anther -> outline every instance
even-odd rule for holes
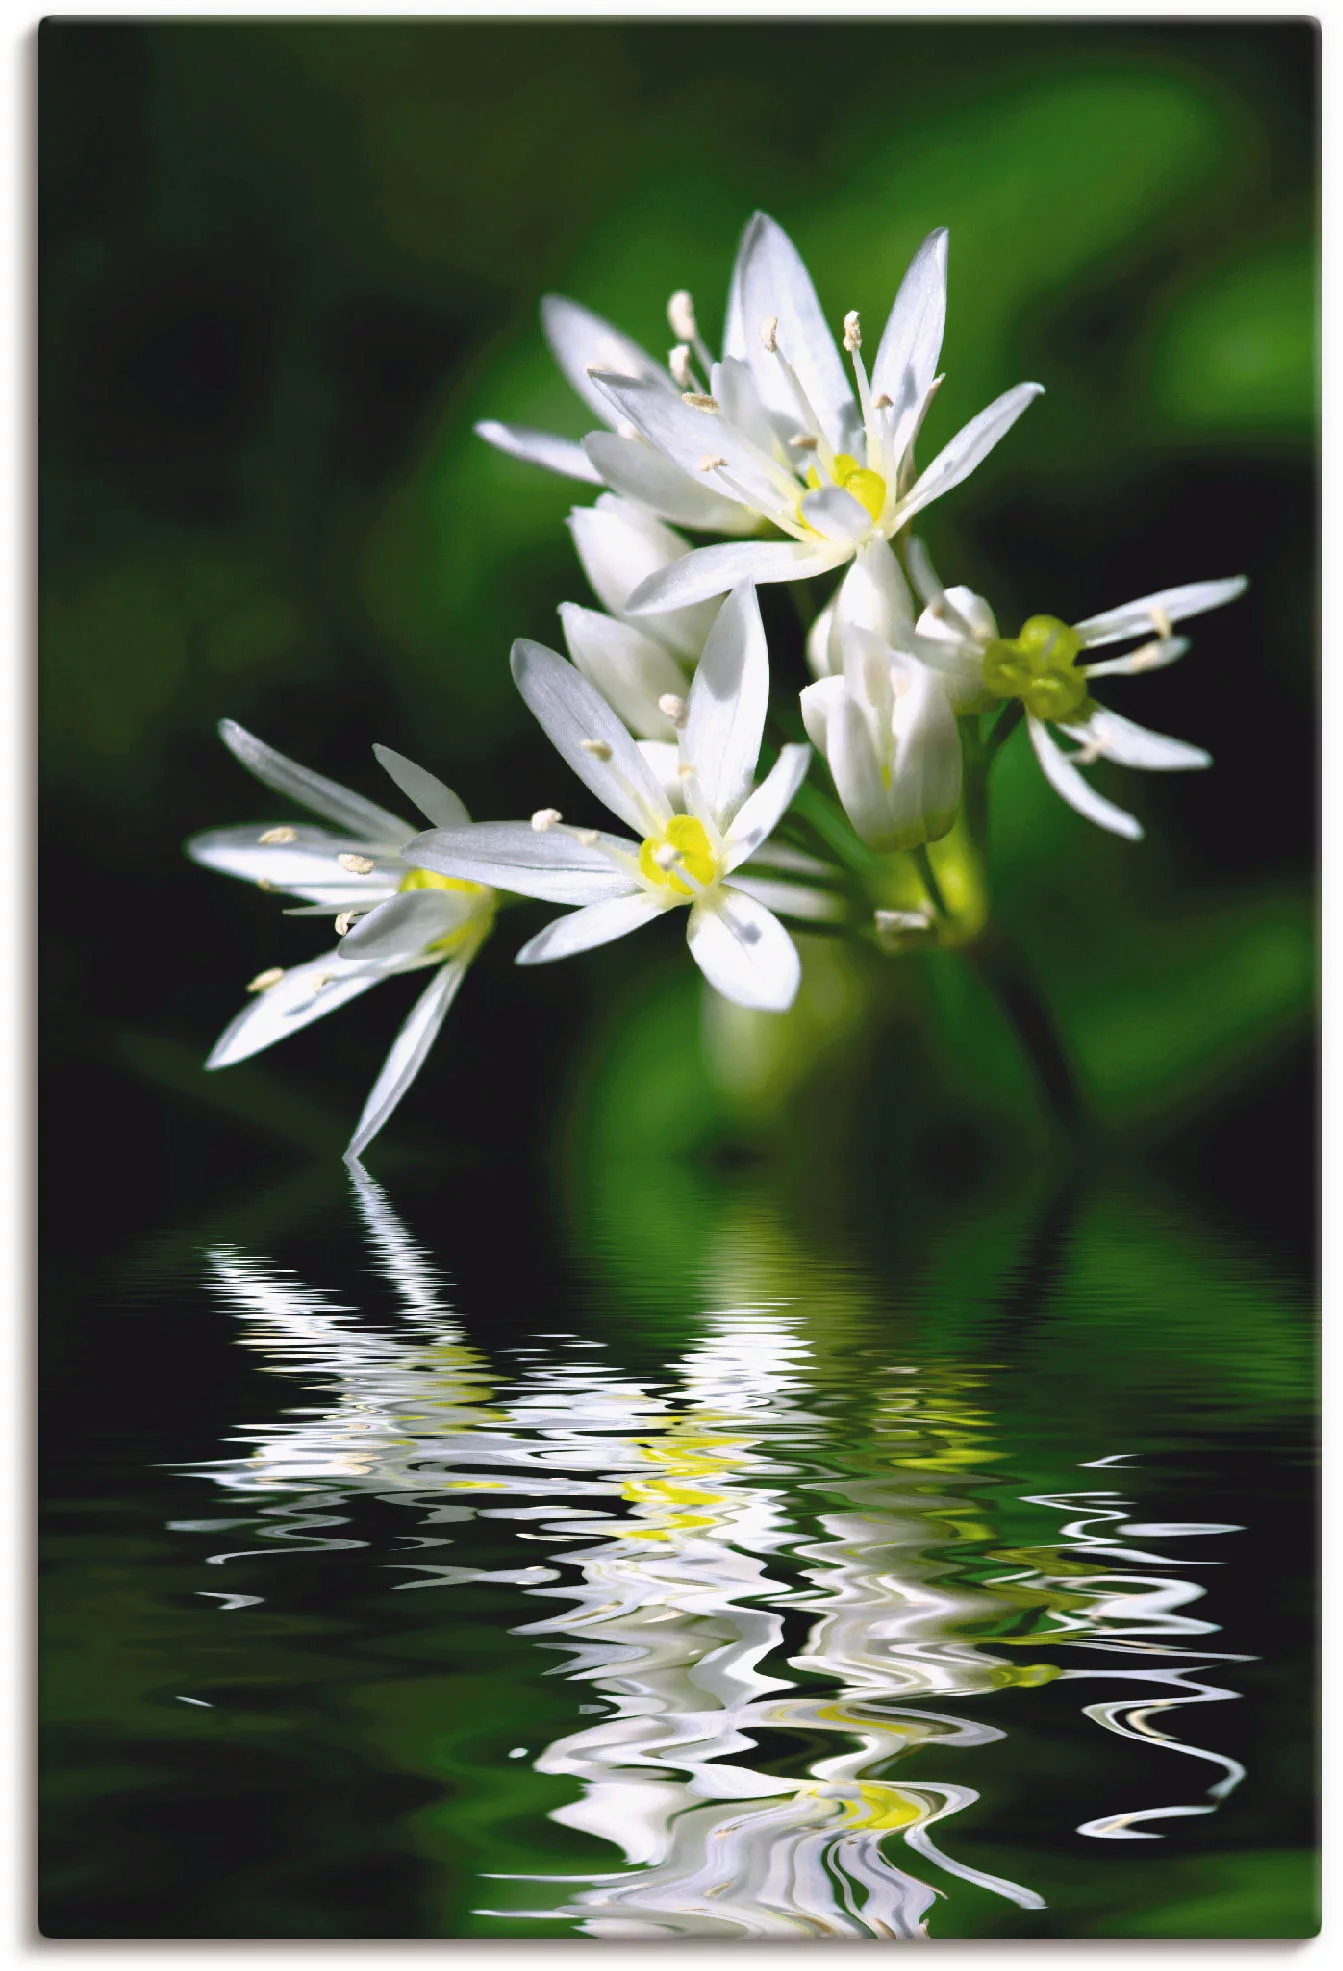
[[[761,341],[766,351],[771,354],[777,352],[777,341],[778,319],[777,315],[766,318],[760,329]]]
[[[1150,609],[1149,613],[1152,621],[1160,636],[1167,639],[1171,637],[1173,632],[1173,626],[1170,616],[1164,608],[1158,606]]]
[[[530,824],[533,831],[539,834],[545,833],[562,820],[562,812],[552,807],[537,809],[531,816]]]
[[[340,867],[352,874],[366,875],[373,872],[375,865],[374,860],[365,856],[345,852],[337,857]]]
[[[679,765],[677,769],[678,778],[684,781],[689,781],[695,777],[696,770],[694,764],[687,762]]]
[[[726,465],[726,459],[718,455],[706,454],[697,462],[697,470],[704,472],[716,470]]]
[[[589,847],[595,846],[600,840],[599,830],[587,828],[574,830],[574,837],[582,846]]]
[[[860,349],[862,345],[861,326],[859,312],[851,310],[845,314],[843,325],[843,345],[846,353],[852,353]]]
[[[679,728],[684,722],[686,715],[686,702],[684,698],[672,693],[665,693],[658,698],[657,705],[660,712]]]
[[[1162,654],[1162,643],[1154,641],[1139,648],[1129,657],[1129,666],[1132,671],[1144,670],[1160,664]]]
[[[285,825],[268,829],[259,836],[259,842],[264,845],[287,844],[298,840],[298,831],[294,826]]]
[[[814,434],[806,433],[800,433],[791,437],[788,441],[790,448],[805,451],[816,451],[819,446],[819,440]]]
[[[271,967],[264,970],[251,980],[246,989],[251,993],[259,993],[267,991],[279,984],[285,975],[284,969],[279,967]]]
[[[609,761],[612,757],[613,750],[609,742],[599,738],[584,738],[580,743],[583,750],[602,762]]]
[[[881,392],[873,400],[873,408],[879,410],[885,410],[893,407],[893,401],[889,394]]]
[[[335,932],[338,937],[344,937],[349,931],[358,914],[354,911],[346,911],[339,914],[335,920]]]
[[[256,887],[260,890],[267,893],[277,893],[279,886],[270,880],[264,877],[256,880]]]
[[[320,991],[331,983],[335,975],[330,973],[324,973],[319,975],[313,980],[312,991],[312,996],[316,996]]]
[[[693,298],[689,291],[679,289],[670,296],[667,308],[667,318],[673,334],[682,342],[688,343],[693,341],[697,332]]]
[[[692,351],[688,343],[680,342],[669,352],[668,367],[674,381],[683,392],[693,390],[695,382]]]
[[[691,408],[708,413],[716,413],[719,409],[718,401],[712,396],[707,394],[689,390],[682,393],[682,401]]]

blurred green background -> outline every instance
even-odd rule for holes
[[[53,22],[40,30],[42,924],[43,1114],[62,1226],[75,1187],[87,1247],[116,1246],[128,1218],[340,1148],[403,1009],[392,986],[251,1065],[208,1078],[199,1066],[255,971],[317,950],[315,929],[181,859],[188,833],[272,811],[213,735],[221,714],[378,798],[375,738],[423,759],[485,816],[514,815],[569,791],[506,671],[513,636],[558,641],[557,603],[589,599],[562,521],[582,489],[500,457],[471,434],[487,415],[582,433],[588,422],[548,361],[536,314],[544,290],[571,293],[661,351],[668,293],[687,285],[714,340],[740,226],[761,205],[794,234],[833,320],[850,306],[881,323],[907,258],[930,226],[951,227],[950,315],[932,446],[1005,387],[1031,377],[1048,391],[986,465],[927,521],[941,572],[987,592],[1008,623],[1040,609],[1072,619],[1167,584],[1246,571],[1249,597],[1195,627],[1192,657],[1157,679],[1115,683],[1114,707],[1213,750],[1212,774],[1098,778],[1149,825],[1140,848],[1092,831],[1048,792],[1019,738],[999,766],[993,877],[999,905],[1049,986],[1103,1115],[1145,1157],[1294,1244],[1310,1243],[1317,538],[1317,31],[1311,22],[807,23]],[[697,979],[668,935],[528,976],[508,962],[537,911],[505,922],[374,1160],[503,1158],[567,1132],[606,1156],[776,1138],[810,1167],[818,1144],[878,1143],[870,1182],[923,1189],[1038,1152],[1032,1086],[1002,1024],[950,958],[844,968],[819,947],[794,1026],[746,1034],[711,1008],[706,1056]],[[777,593],[766,602],[785,679],[795,666]],[[825,1074],[799,1086],[795,1065],[818,1050]]]

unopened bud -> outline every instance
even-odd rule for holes
[[[270,967],[255,976],[246,987],[249,993],[259,993],[267,991],[279,984],[285,975],[284,969],[279,967]]]
[[[298,830],[289,824],[268,829],[259,836],[259,842],[264,845],[275,845],[292,843],[298,839]]]
[[[366,856],[350,853],[343,853],[336,858],[341,868],[352,874],[365,875],[372,873],[375,868],[374,860]]]

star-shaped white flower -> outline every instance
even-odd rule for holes
[[[229,719],[219,729],[231,752],[264,784],[337,825],[340,834],[308,824],[273,823],[217,829],[194,837],[185,845],[192,860],[305,901],[288,915],[335,917],[340,945],[312,961],[262,972],[248,989],[254,996],[223,1033],[205,1064],[212,1070],[242,1061],[352,1000],[377,983],[405,972],[433,968],[434,976],[411,1010],[371,1091],[346,1155],[357,1158],[381,1129],[421,1068],[468,968],[492,926],[497,902],[493,891],[479,884],[407,869],[399,853],[416,829],[390,812],[278,753]],[[393,781],[439,827],[465,827],[470,818],[461,800],[436,777],[390,749],[375,745],[374,752]]]
[[[1198,582],[1160,591],[1070,625],[1048,615],[1029,618],[1016,639],[1001,638],[990,604],[966,587],[942,587],[920,542],[910,542],[909,568],[926,606],[905,644],[941,670],[950,699],[959,712],[988,711],[1020,699],[1037,759],[1050,784],[1078,812],[1101,827],[1134,840],[1144,833],[1136,818],[1095,792],[1078,769],[1101,760],[1154,772],[1204,767],[1213,763],[1206,750],[1143,727],[1097,704],[1090,694],[1090,681],[1107,676],[1137,674],[1173,663],[1189,649],[1188,640],[1171,634],[1174,623],[1233,601],[1246,587],[1245,577]],[[1078,662],[1079,657],[1104,645],[1142,637],[1141,647],[1100,662]],[[1054,740],[1053,725],[1078,748],[1070,755]]]
[[[512,651],[513,675],[526,702],[572,770],[634,834],[635,839],[567,825],[555,809],[541,809],[527,822],[488,823],[429,831],[407,846],[404,858],[418,867],[581,908],[553,921],[518,952],[519,964],[548,962],[613,941],[676,908],[687,908],[689,951],[712,986],[740,1004],[768,1011],[786,1010],[800,980],[797,949],[768,904],[813,916],[828,914],[829,899],[742,870],[785,813],[808,767],[810,747],[788,744],[761,785],[752,791],[767,709],[769,682],[767,647],[754,590],[744,585],[725,602],[705,645],[688,697],[675,713],[682,807],[673,801],[639,746],[603,696],[564,659],[541,645],[520,640]]]

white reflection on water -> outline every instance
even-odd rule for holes
[[[229,1492],[282,1497],[256,1509],[257,1546],[210,1557],[218,1563],[303,1549],[358,1547],[340,1507],[361,1492],[411,1508],[430,1550],[468,1520],[509,1522],[519,1564],[502,1568],[397,1558],[405,1590],[509,1582],[547,1610],[514,1631],[566,1652],[563,1675],[600,1693],[602,1715],[534,1756],[535,1770],[572,1779],[575,1797],[552,1818],[612,1845],[625,1866],[571,1878],[521,1877],[531,1896],[484,1914],[557,1918],[592,1936],[920,1937],[934,1901],[962,1881],[1030,1910],[1043,1904],[1032,1888],[975,1868],[943,1847],[932,1831],[981,1797],[963,1782],[923,1777],[941,1751],[991,1746],[1006,1734],[983,1715],[992,1692],[1087,1678],[1140,1686],[1136,1693],[1084,1705],[1080,1716],[1135,1743],[1214,1764],[1221,1773],[1201,1802],[1097,1812],[1077,1831],[1102,1838],[1155,1838],[1141,1823],[1214,1810],[1244,1769],[1160,1729],[1175,1710],[1236,1695],[1199,1677],[1219,1655],[1186,1646],[1215,1627],[1188,1612],[1204,1591],[1146,1543],[1237,1530],[1223,1525],[1133,1522],[1116,1491],[1021,1495],[1020,1505],[1069,1517],[1039,1549],[1003,1549],[982,1495],[998,1452],[976,1374],[943,1364],[892,1364],[872,1345],[837,1363],[807,1293],[751,1295],[779,1277],[779,1250],[752,1273],[763,1235],[760,1213],[718,1272],[738,1303],[704,1314],[696,1340],[655,1378],[630,1379],[600,1343],[548,1329],[492,1362],[468,1339],[431,1258],[410,1239],[379,1187],[357,1176],[358,1203],[376,1269],[396,1292],[395,1325],[375,1325],[356,1309],[233,1247],[208,1254],[211,1282],[267,1370],[301,1382],[307,1401],[239,1434],[249,1453],[199,1468]],[[1024,1648],[1101,1653],[1101,1666],[1020,1660]]]

